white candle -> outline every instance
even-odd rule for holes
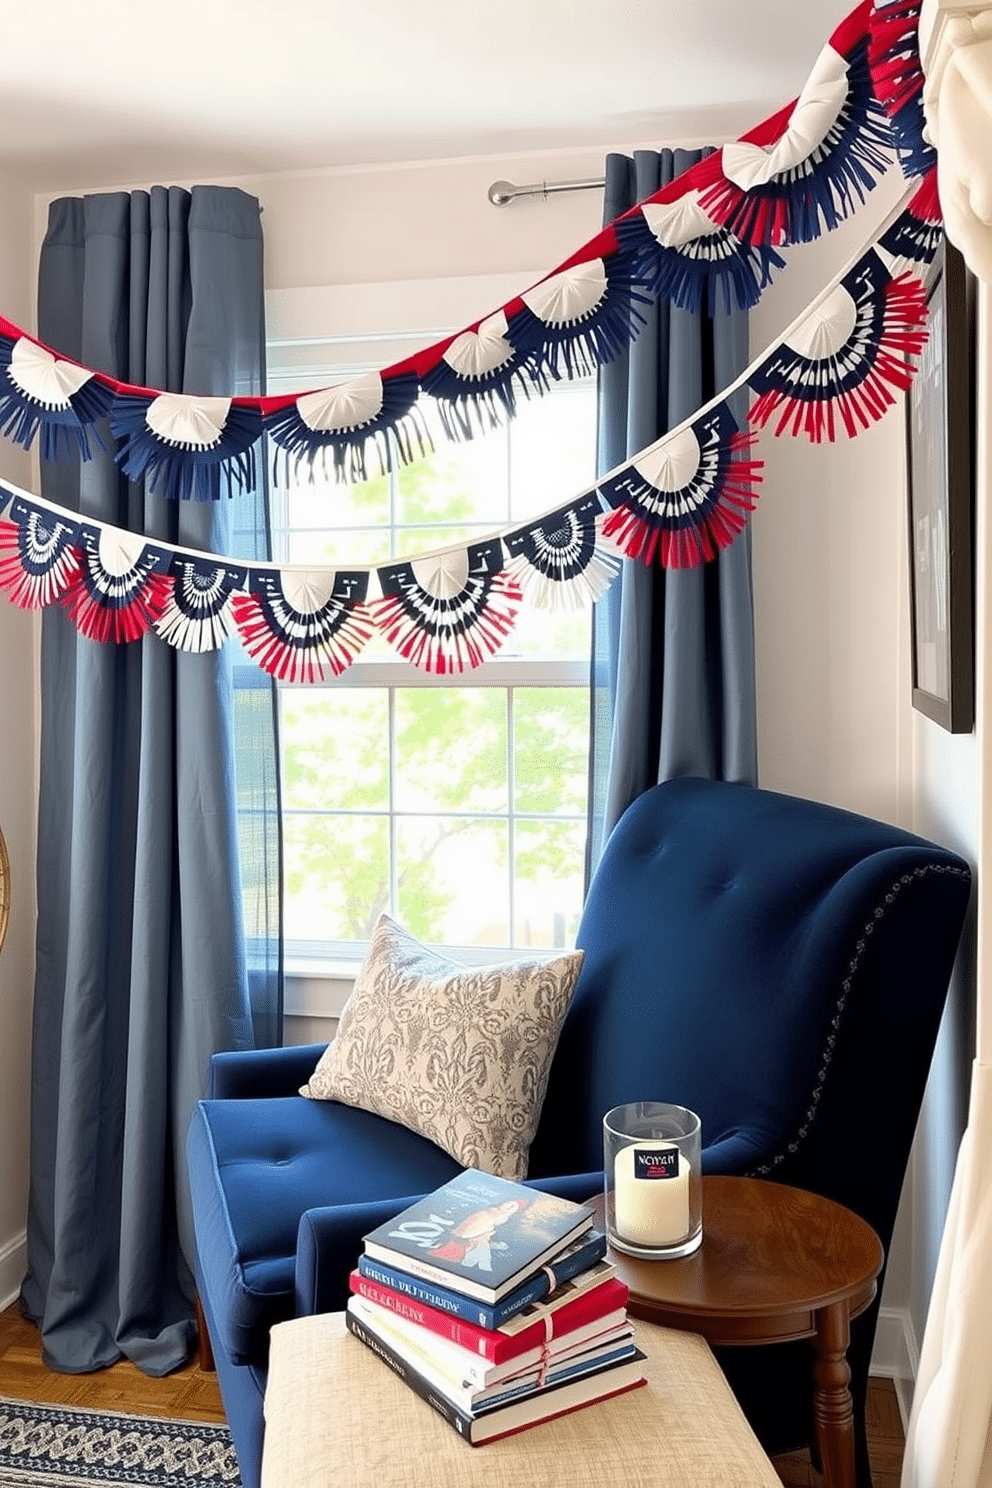
[[[687,1238],[689,1230],[689,1186],[690,1164],[672,1144],[639,1143],[621,1148],[616,1155],[614,1165],[615,1228],[619,1237],[631,1243],[646,1246],[662,1246],[677,1243]],[[662,1171],[671,1176],[650,1176]],[[677,1172],[672,1170],[677,1160]]]

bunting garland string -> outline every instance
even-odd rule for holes
[[[523,602],[565,608],[597,598],[619,572],[621,556],[673,568],[696,567],[730,544],[745,525],[757,501],[762,462],[752,457],[756,429],[818,441],[841,433],[852,438],[882,417],[914,375],[926,334],[925,245],[937,243],[928,214],[934,210],[935,186],[929,177],[883,223],[873,243],[842,271],[740,377],[689,418],[555,510],[499,535],[376,567],[312,568],[267,563],[247,564],[167,545],[112,526],[76,518],[54,503],[0,483],[0,587],[23,609],[62,604],[84,637],[101,642],[129,642],[153,631],[170,645],[191,652],[211,651],[235,634],[261,669],[290,683],[307,684],[340,674],[376,636],[414,666],[437,675],[457,674],[480,666],[503,646]],[[731,409],[737,393],[752,394],[745,428]]]
[[[351,482],[418,458],[433,446],[425,410],[433,410],[447,439],[465,439],[513,414],[518,396],[540,395],[561,378],[591,373],[623,352],[644,325],[644,308],[661,296],[688,310],[718,302],[753,307],[784,262],[778,249],[811,241],[852,215],[896,157],[911,180],[931,168],[934,155],[922,138],[922,80],[917,37],[920,0],[862,0],[833,31],[798,98],[734,142],[725,144],[607,226],[540,281],[465,329],[401,362],[324,388],[273,397],[207,397],[132,386],[67,360],[0,317],[0,432],[27,449],[37,441],[45,459],[88,458],[104,445],[104,422],[123,472],[161,496],[176,499],[217,499],[254,485],[257,469],[256,445],[263,433],[297,476],[318,473]]]

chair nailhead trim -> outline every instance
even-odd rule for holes
[[[811,1095],[805,1116],[795,1136],[779,1154],[749,1171],[748,1176],[763,1176],[771,1172],[789,1157],[795,1154],[808,1134],[817,1112],[847,1000],[870,937],[876,926],[896,901],[902,889],[930,873],[947,874],[970,879],[970,871],[951,864],[932,863],[920,867],[900,877],[886,894],[883,901],[875,909],[856,944],[855,952],[848,966],[830,1024],[831,1031],[827,1036],[817,1074],[818,1082]]]

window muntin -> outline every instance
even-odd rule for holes
[[[346,673],[321,685],[280,687],[284,767],[285,929],[289,958],[352,959],[361,954],[378,912],[386,909],[424,940],[484,959],[502,950],[571,945],[581,908],[587,780],[589,608],[557,611],[526,605],[499,656],[456,680],[422,674],[374,639]],[[317,479],[274,490],[274,553],[279,562],[346,566],[381,563],[480,538],[551,510],[589,486],[594,468],[595,396],[591,383],[569,383],[537,400],[523,400],[515,419],[462,445],[439,438],[427,458],[354,486]]]

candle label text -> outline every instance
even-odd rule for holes
[[[634,1149],[634,1179],[656,1180],[672,1178],[678,1176],[679,1168],[679,1153],[677,1148]]]

